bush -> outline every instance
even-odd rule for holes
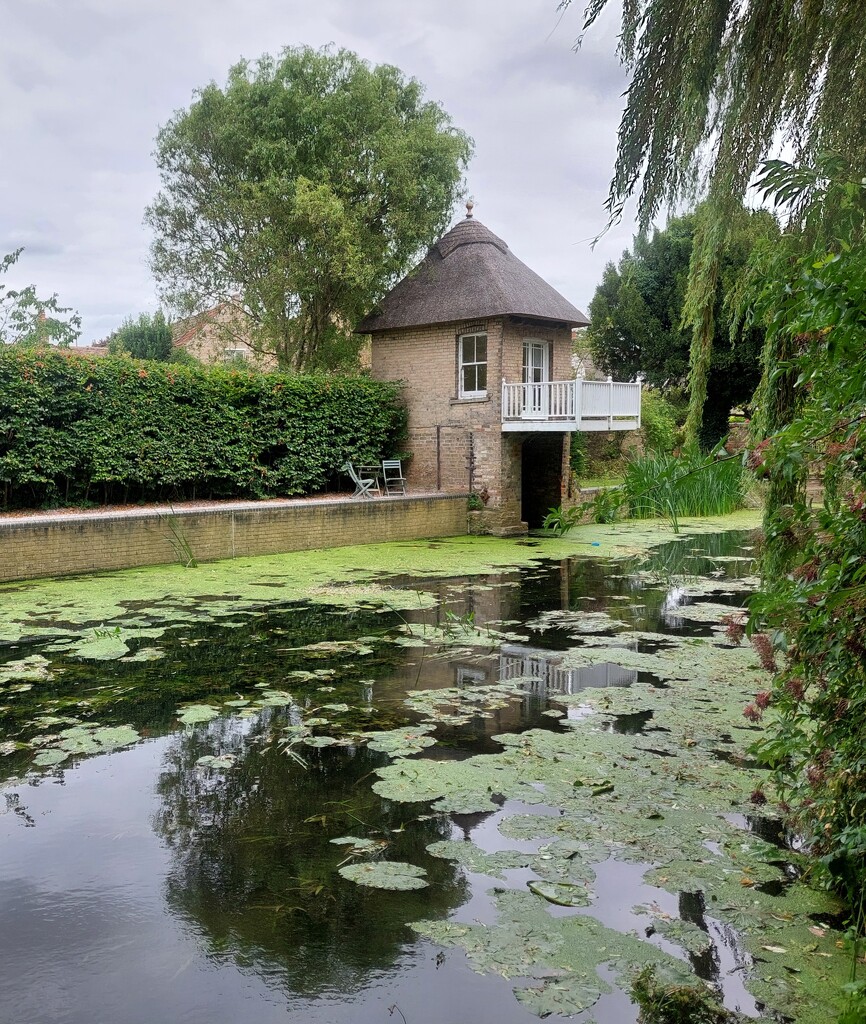
[[[681,981],[666,981],[658,978],[654,967],[648,965],[632,980],[631,999],[640,1007],[639,1024],[724,1024],[735,1021],[735,1017],[720,1004],[713,991],[700,983],[694,984],[685,984]]]
[[[571,434],[570,460],[571,471],[578,478],[587,477],[590,463],[589,456],[589,450],[587,442],[587,434],[578,431]]]
[[[11,349],[0,353],[0,478],[5,506],[193,498],[289,496],[322,491],[344,461],[373,462],[399,449],[406,416],[399,402],[399,385],[362,378],[293,375],[185,366],[110,357],[95,359],[49,350],[26,351]]]
[[[657,454],[634,457],[627,466],[623,487],[629,518],[649,518],[659,516],[694,516],[723,515],[734,511],[745,504],[744,470],[739,459],[718,460],[713,456],[689,455],[677,456]]]
[[[614,431],[607,433],[584,433],[577,431],[571,437],[571,470],[580,479],[622,477],[631,452],[636,446],[634,432]],[[662,395],[658,390],[643,388],[641,396],[641,415],[640,446],[644,452],[670,455],[681,442],[681,428],[687,412],[687,402],[675,395]]]
[[[671,455],[680,442],[680,427],[683,421],[680,415],[681,410],[658,392],[644,388],[641,395],[641,435],[644,452]]]
[[[167,361],[172,353],[172,335],[171,328],[160,310],[153,315],[143,313],[135,320],[128,318],[109,340],[108,347],[110,355],[120,355],[127,354],[136,359]]]

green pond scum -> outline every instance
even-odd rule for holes
[[[175,566],[4,586],[0,608],[0,773],[12,809],[30,787],[108,754],[118,759],[150,742],[162,744],[153,832],[174,860],[162,894],[170,913],[195,922],[203,940],[243,964],[279,963],[282,981],[294,994],[334,989],[336,976],[392,967],[407,942],[431,942],[438,951],[459,950],[482,978],[513,978],[514,1012],[619,1024],[631,985],[647,1000],[665,990],[730,1019],[821,1024],[835,1017],[850,967],[833,898],[810,885],[809,859],[761,803],[772,795],[749,750],[759,731],[741,712],[768,678],[750,647],[729,642],[721,624],[754,587],[750,560],[756,516],[747,512],[719,520],[682,521],[679,535],[656,523],[581,526],[562,537],[515,540],[460,538],[288,554],[181,569]],[[296,960],[305,942],[333,959],[333,969]],[[471,895],[483,909],[476,919],[460,912]]]
[[[169,565],[82,577],[0,585],[0,642],[38,636],[67,636],[74,629],[96,642],[114,627],[157,628],[163,624],[199,621],[263,606],[272,601],[302,600],[332,604],[387,606],[398,610],[417,607],[418,593],[393,585],[377,586],[377,580],[407,574],[416,577],[479,576],[510,567],[528,566],[541,559],[566,558],[578,553],[615,559],[639,554],[675,536],[666,523],[580,526],[561,539],[546,538],[535,541],[472,537],[392,543],[299,552],[206,564],[190,569]],[[682,520],[681,538],[719,531],[719,520]],[[750,529],[760,525],[756,512],[745,511],[725,518],[725,529]]]

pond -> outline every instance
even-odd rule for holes
[[[709,983],[730,1010],[758,1020],[824,1021],[842,973],[832,900],[805,885],[798,843],[758,804],[765,775],[747,755],[756,731],[741,709],[768,680],[748,648],[728,641],[722,617],[737,614],[752,587],[753,531],[707,532],[705,527],[638,556],[594,554],[584,542],[501,542],[494,563],[459,576],[455,565],[472,562],[472,541],[398,546],[375,557],[402,570],[334,571],[298,590],[309,556],[251,560],[221,576],[167,570],[4,588],[0,627],[0,915],[0,1019],[40,1024],[275,1021],[434,1024],[468,1020],[506,1024],[573,1015],[602,1024],[627,1024],[638,1017],[626,991],[635,969],[650,964],[664,977]]]

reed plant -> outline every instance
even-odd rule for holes
[[[617,489],[599,493],[594,510],[595,521],[608,522],[615,518],[643,519],[660,517],[669,519],[677,530],[680,517],[725,515],[745,505],[749,482],[739,458],[727,457],[720,448],[707,455],[696,453],[677,455],[662,453],[652,453],[633,456],[627,465],[623,484]]]

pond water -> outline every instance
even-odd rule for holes
[[[402,599],[385,605],[362,596],[333,605],[280,602],[279,584],[254,602],[199,601],[179,612],[170,595],[144,609],[131,600],[112,622],[64,627],[64,613],[44,608],[32,635],[0,647],[0,960],[0,1019],[35,1024],[278,1021],[433,1024],[470,1020],[514,1024],[589,1006],[599,1024],[627,1024],[637,1011],[616,979],[621,963],[640,964],[642,947],[712,984],[730,1010],[779,1021],[802,996],[782,991],[784,971],[746,987],[756,963],[743,920],[766,922],[798,878],[797,855],[779,828],[744,800],[759,775],[744,757],[754,729],[730,713],[757,678],[735,679],[729,699],[707,683],[704,649],[727,653],[718,617],[744,603],[756,537],[740,531],[681,538],[640,559],[610,561],[581,555],[482,576],[385,580]],[[423,888],[394,891],[357,883],[341,868],[412,865]],[[672,833],[651,832],[661,818],[672,821],[688,785],[696,808]],[[564,961],[569,944],[593,952],[578,979]],[[715,720],[692,737],[688,718],[710,703]],[[799,895],[798,912],[819,920],[825,904]],[[477,767],[504,782],[469,784],[460,773]],[[718,897],[700,883],[709,863],[722,879]],[[751,903],[738,901],[742,875]],[[633,944],[613,949],[614,932]]]

